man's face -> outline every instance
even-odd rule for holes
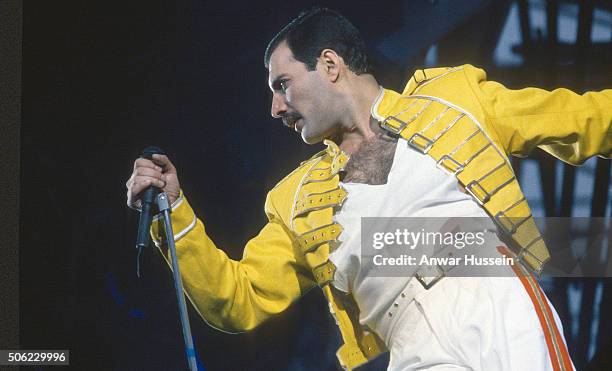
[[[337,128],[332,110],[333,106],[331,90],[331,83],[325,79],[325,75],[318,66],[314,71],[308,71],[305,64],[295,59],[286,42],[281,42],[271,55],[269,66],[269,85],[273,93],[271,111],[271,115],[276,118],[282,118],[284,124],[300,133],[305,143],[312,144],[317,143],[331,136]]]

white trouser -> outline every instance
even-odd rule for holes
[[[532,276],[520,278],[516,277],[445,277],[427,291],[413,278],[407,288],[410,292],[403,302],[399,296],[388,320],[393,321],[384,335],[390,350],[389,370],[479,370],[486,371],[509,370],[574,370],[567,351],[560,321],[556,312]]]

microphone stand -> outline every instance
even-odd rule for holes
[[[196,355],[193,343],[190,327],[187,309],[178,262],[174,240],[174,235],[172,227],[170,214],[171,208],[167,194],[162,192],[157,195],[156,202],[159,210],[163,216],[167,243],[170,251],[174,278],[174,285],[178,301],[179,311],[185,345],[185,349],[190,371],[197,371]]]

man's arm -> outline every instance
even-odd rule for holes
[[[200,314],[211,326],[227,332],[238,332],[252,329],[274,314],[282,312],[294,301],[315,285],[308,270],[304,269],[305,263],[297,260],[299,256],[289,233],[276,215],[268,198],[265,205],[269,221],[256,237],[250,240],[245,247],[243,258],[239,261],[232,260],[221,250],[217,248],[206,232],[203,223],[198,219],[184,198],[172,213],[178,259],[186,293]],[[153,224],[152,231],[153,238],[158,247],[163,239],[158,233],[162,225],[162,220]],[[159,247],[169,265],[170,261],[167,248]]]
[[[483,108],[488,125],[495,130],[507,153],[521,157],[527,156],[536,146],[560,159],[571,164],[578,165],[594,155],[610,158],[612,150],[612,90],[608,89],[598,92],[590,92],[580,95],[566,89],[558,89],[551,91],[535,88],[529,88],[518,90],[507,89],[501,84],[491,81],[487,81],[484,72],[471,66],[466,66],[465,72],[472,89]]]
[[[238,332],[252,329],[271,316],[285,310],[290,304],[315,285],[310,272],[306,266],[290,233],[282,222],[270,196],[266,199],[265,210],[269,221],[258,235],[248,242],[241,261],[231,260],[222,250],[218,249],[206,233],[204,225],[197,217],[184,196],[179,193],[180,187],[174,166],[166,157],[155,155],[153,161],[141,159],[136,160],[132,176],[128,182],[128,206],[137,207],[139,194],[151,183],[161,188],[169,194],[176,194],[178,198],[173,199],[172,223],[178,258],[185,291],[199,313],[211,326],[227,332]],[[163,223],[161,219],[154,219],[151,232],[154,241],[170,265],[169,253],[163,244]]]

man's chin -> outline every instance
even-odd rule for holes
[[[309,128],[308,126],[304,126],[300,132],[303,141],[307,144],[312,145],[317,144],[322,142],[326,139],[329,139],[336,143],[340,143],[340,137],[337,132],[330,130],[325,132],[313,133],[308,130]]]
[[[324,137],[316,136],[309,135],[307,131],[302,130],[301,133],[302,140],[307,144],[312,145],[317,144],[321,142],[325,139]]]

